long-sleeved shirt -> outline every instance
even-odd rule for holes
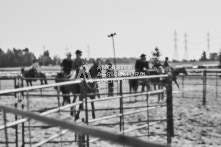
[[[143,61],[139,59],[140,60],[136,60],[135,67],[135,72],[144,72],[145,71],[144,68],[149,69],[149,62],[145,61]]]
[[[73,61],[72,69],[76,70],[76,77],[77,77],[81,66],[86,64],[85,60],[81,59],[82,58],[78,58]]]
[[[67,58],[63,60],[61,64],[61,66],[63,69],[63,70],[66,74],[70,74],[71,70],[72,70],[73,62],[71,59],[67,59]]]

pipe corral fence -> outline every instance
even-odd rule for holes
[[[209,101],[212,101],[221,100],[221,91],[219,90],[221,86],[221,69],[189,69],[188,71],[188,75],[182,75],[178,77],[178,83],[179,83],[181,88],[179,89],[183,92],[179,93],[179,94],[181,98],[188,98],[197,99],[201,100],[203,105],[207,105],[205,104]]]
[[[55,146],[75,145],[81,147],[86,147],[93,146],[93,143],[100,142],[103,140],[110,141],[114,143],[128,146],[141,147],[148,146],[155,147],[166,146],[171,144],[172,137],[174,136],[173,115],[173,100],[172,83],[171,78],[166,75],[158,75],[154,76],[130,77],[118,78],[98,79],[80,80],[49,84],[30,87],[14,87],[17,89],[5,90],[0,91],[0,95],[6,95],[10,94],[18,100],[16,103],[10,104],[10,106],[0,105],[2,116],[0,124],[0,145],[9,146],[30,146],[35,147],[47,144],[52,144]],[[87,87],[83,87],[80,95],[85,100],[61,106],[61,96],[74,96],[60,93],[61,86],[67,86],[67,85],[93,82],[97,82],[101,85],[109,81],[115,81],[115,86],[119,87],[119,91],[112,96],[106,97],[107,93],[99,93],[103,96],[99,99],[89,99],[89,97],[87,96],[98,95],[97,93],[87,93]],[[157,78],[166,79],[166,84],[158,89],[150,91],[131,93],[127,91],[128,80],[138,79],[142,80]],[[165,125],[164,128],[165,133],[154,133],[150,131],[152,126],[157,123],[161,123]],[[149,136],[165,136],[165,145],[148,142],[150,140]],[[84,109],[81,114],[81,119],[76,121],[75,118],[70,115],[70,112],[76,112],[80,104],[84,104]],[[88,104],[90,103],[96,103],[96,107],[100,107],[94,110],[98,118],[93,119],[91,114],[92,108]],[[163,117],[157,118],[154,116],[159,109],[165,109],[160,112],[164,112]],[[56,87],[57,91],[53,89],[54,93],[50,93],[45,89],[50,89]],[[47,94],[39,94],[39,90],[44,90]],[[161,100],[159,103],[159,98],[162,99],[166,96],[166,100]],[[133,132],[138,131],[135,135],[129,132]],[[14,79],[16,85],[18,79]],[[151,98],[153,102],[149,103]],[[141,137],[141,139],[136,139],[137,137]],[[67,139],[64,137],[68,135]]]

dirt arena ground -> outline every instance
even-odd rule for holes
[[[174,94],[173,106],[174,110],[174,131],[175,135],[172,139],[172,146],[185,147],[209,147],[207,146],[216,147],[221,146],[221,98],[218,90],[218,97],[215,95],[214,80],[207,81],[210,85],[206,86],[208,91],[207,96],[207,102],[206,107],[202,105],[202,85],[187,85],[190,84],[200,84],[201,82],[200,78],[196,79],[189,79],[185,79],[184,95],[182,95],[182,87],[180,91],[174,85],[174,91],[178,91],[178,93]],[[59,132],[60,128],[55,128],[39,122],[32,120],[31,121],[30,125],[43,126],[30,129],[31,133],[30,135],[27,127],[26,132],[25,140],[35,142],[45,139]],[[149,127],[149,132],[150,136],[138,137],[143,140],[165,144],[166,140],[166,122],[162,121],[163,122],[158,121]],[[45,97],[39,98],[35,97],[30,99],[30,110],[32,111],[41,109],[45,109],[49,107],[57,107],[57,98],[49,98]],[[125,130],[134,128],[134,127],[146,124],[147,112],[143,112],[132,115],[125,116]],[[114,118],[89,124],[95,127],[107,130],[112,132],[119,133],[119,124],[119,119]],[[127,99],[124,100],[124,107],[146,106],[147,105],[145,96],[140,96],[136,98],[137,102],[135,102],[135,98]],[[149,111],[149,118],[154,120],[161,119],[165,119],[166,109],[167,108],[163,107]],[[119,108],[119,100],[111,100],[113,101],[95,103],[95,107],[100,109],[104,108],[106,109]],[[72,146],[77,144],[64,141],[74,141],[74,133],[69,132],[61,138],[54,139],[53,141],[63,141],[63,146]],[[75,120],[69,114],[69,112],[62,112],[49,115],[49,117],[63,119],[72,122]],[[1,96],[1,104],[4,104],[8,106],[14,107],[14,103],[18,101],[13,96]],[[98,141],[90,144],[92,146],[99,147],[118,146],[122,146],[105,141]],[[144,128],[136,131],[124,133],[129,136],[137,136],[148,133],[148,129]],[[112,111],[101,111],[95,113],[97,118],[114,114],[118,114],[119,110]],[[8,131],[11,141],[14,141],[15,137],[15,132],[14,128],[9,128]],[[156,105],[157,97],[152,96],[149,100],[149,105]],[[44,145],[45,147],[54,146],[61,146],[61,143],[49,143]],[[7,121],[10,122],[14,120],[14,115],[7,114]],[[5,141],[4,131],[0,130],[0,141]],[[3,125],[3,113],[0,111],[0,125]],[[43,93],[49,93],[51,94],[56,93],[52,88],[50,91],[43,90]],[[128,91],[128,88],[125,82],[124,91]],[[22,103],[27,106],[26,99]],[[84,118],[84,113],[81,113],[81,118]],[[102,92],[106,92],[106,88],[100,91]],[[179,79],[178,83],[182,83],[181,79]],[[132,111],[137,109],[131,109],[127,111]],[[29,122],[24,125],[28,126]],[[40,92],[32,92],[36,94]],[[112,124],[108,126],[104,124]],[[21,133],[21,128],[18,132]],[[6,145],[0,144],[3,147]],[[89,117],[91,120],[91,115]],[[21,142],[21,137],[19,139]],[[9,146],[14,146],[13,144]],[[136,122],[138,123],[131,123]]]

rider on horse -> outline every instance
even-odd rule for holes
[[[81,57],[82,55],[82,51],[78,50],[74,53],[76,54],[76,58],[73,63],[72,69],[77,71],[76,72],[75,78],[82,78],[82,74],[81,76],[82,73],[79,72],[81,68],[85,65],[86,65],[85,59],[84,61]]]
[[[40,72],[40,68],[39,64],[36,59],[34,59],[31,67],[30,70],[29,70],[32,76],[33,77],[37,77]]]
[[[146,76],[148,73],[149,66],[149,62],[147,61],[146,60],[146,55],[145,54],[141,54],[140,59],[138,60],[136,60],[135,67],[135,71],[137,74],[138,72],[140,76],[141,73],[145,73]]]
[[[72,54],[70,53],[71,52],[67,53],[67,58],[64,59],[61,64],[62,69],[64,76],[65,77],[69,77],[71,73],[73,64],[73,62],[71,58]]]

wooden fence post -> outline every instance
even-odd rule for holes
[[[203,105],[206,105],[206,83],[207,77],[206,70],[204,70],[203,73]]]
[[[166,99],[167,107],[167,143],[170,144],[171,144],[171,140],[172,142],[171,137],[175,136],[174,135],[174,130],[173,115],[173,102],[172,87],[172,80],[170,76],[167,78],[166,79],[166,85],[167,101]]]

